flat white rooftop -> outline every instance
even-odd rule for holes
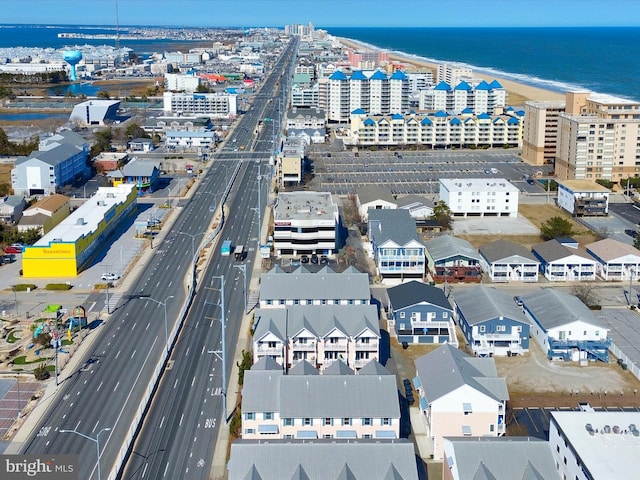
[[[331,194],[327,192],[289,192],[285,193],[279,193],[274,209],[274,219],[277,223],[278,221],[297,220],[316,220],[321,221],[332,220],[336,220],[338,216],[338,207],[333,202]]]
[[[630,427],[640,428],[640,412],[594,412],[569,411],[565,412],[550,412],[579,456],[583,464],[595,479],[619,479],[630,478],[629,474],[640,471],[640,435],[636,436]],[[592,435],[587,426],[591,426]],[[553,451],[555,446],[551,445]]]
[[[440,183],[449,191],[475,192],[480,191],[514,191],[518,192],[519,190],[504,178],[490,178],[473,178],[451,179],[440,179]]]
[[[104,219],[105,215],[113,206],[124,203],[130,194],[135,185],[129,184],[123,184],[116,187],[103,187],[99,188],[96,194],[79,207],[69,216],[34,244],[34,246],[48,246],[52,242],[61,242],[74,243],[83,236],[89,235],[97,229],[100,222]]]

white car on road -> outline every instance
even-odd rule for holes
[[[120,279],[121,277],[120,275],[113,273],[103,273],[101,277],[102,280],[105,281],[115,281]]]

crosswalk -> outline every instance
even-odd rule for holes
[[[104,309],[108,312],[113,312],[123,295],[122,293],[114,293],[109,295],[108,302],[108,307],[105,299],[105,302]]]

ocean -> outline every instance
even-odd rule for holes
[[[640,62],[637,58],[637,47],[640,43],[640,27],[556,28],[326,28],[331,35],[353,39],[377,47],[434,62],[462,62],[480,72],[560,92],[575,89],[585,89],[640,101]],[[63,32],[85,32],[95,34],[114,34],[114,28],[102,27],[19,25],[0,25],[0,48],[17,46],[62,48],[79,44],[103,45],[115,43],[111,41],[57,38],[57,34]],[[148,53],[170,47],[171,40],[121,40],[119,44],[132,48],[137,54]],[[125,32],[127,27],[121,27],[121,33]]]
[[[636,49],[640,42],[640,27],[557,28],[326,28],[331,35],[355,40],[384,49],[417,57],[434,62],[459,62],[467,64],[476,71],[564,93],[572,89],[584,89],[600,93],[605,93],[640,101],[640,62]]]

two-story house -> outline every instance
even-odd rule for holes
[[[425,242],[428,261],[428,265],[435,282],[453,283],[462,282],[467,283],[480,282],[482,277],[481,262],[479,253],[468,241],[449,235],[441,235]]]
[[[414,360],[417,374],[413,381],[418,393],[420,413],[433,446],[435,460],[443,459],[443,438],[455,436],[476,437],[495,437],[504,435],[505,428],[506,403],[509,398],[505,379],[497,375],[494,359],[487,357],[471,357],[448,343],[433,351]]]
[[[545,288],[541,290],[521,297],[525,314],[531,320],[531,333],[550,359],[557,359],[577,361],[586,360],[600,360],[608,363],[608,349],[611,343],[606,325],[577,297],[551,288]]]
[[[490,278],[492,282],[501,283],[515,281],[528,282],[538,282],[538,274],[540,263],[527,248],[522,245],[504,239],[500,239],[484,245],[479,248],[480,259],[482,268]]]
[[[380,334],[377,307],[373,305],[290,305],[283,308],[265,308],[256,310],[254,318],[254,330],[252,345],[254,363],[267,355],[287,370],[301,361],[306,361],[323,370],[340,359],[354,370],[358,370],[370,361],[379,359],[379,346]]]
[[[586,251],[598,262],[597,269],[597,273],[603,280],[612,281],[636,281],[640,280],[640,251],[631,245],[619,241],[611,238],[607,238],[590,244],[586,246]]]
[[[530,324],[520,308],[514,302],[511,296],[504,291],[479,285],[470,288],[458,289],[454,293],[455,313],[459,326],[468,344],[476,356],[490,356],[494,355],[509,356],[529,352],[529,330]]]
[[[532,251],[534,255],[540,262],[540,270],[549,281],[592,281],[596,279],[597,261],[586,253],[578,248],[573,248],[562,243],[555,238],[546,242],[533,246]]]
[[[398,341],[404,344],[443,343],[451,343],[457,346],[457,340],[453,318],[453,310],[450,303],[442,289],[415,281],[411,281],[388,289],[389,304],[387,314],[388,329],[391,334],[397,337]]]
[[[378,274],[385,280],[400,281],[413,278],[423,279],[426,272],[425,247],[417,233],[415,221],[407,210],[389,209],[368,209],[368,234]]]
[[[396,377],[379,364],[364,368],[356,375],[342,364],[341,368],[331,368],[322,375],[317,371],[309,371],[309,367],[292,369],[287,376],[281,366],[269,357],[265,357],[244,374],[242,401],[242,439],[249,439],[398,439],[400,432],[400,413]]]

